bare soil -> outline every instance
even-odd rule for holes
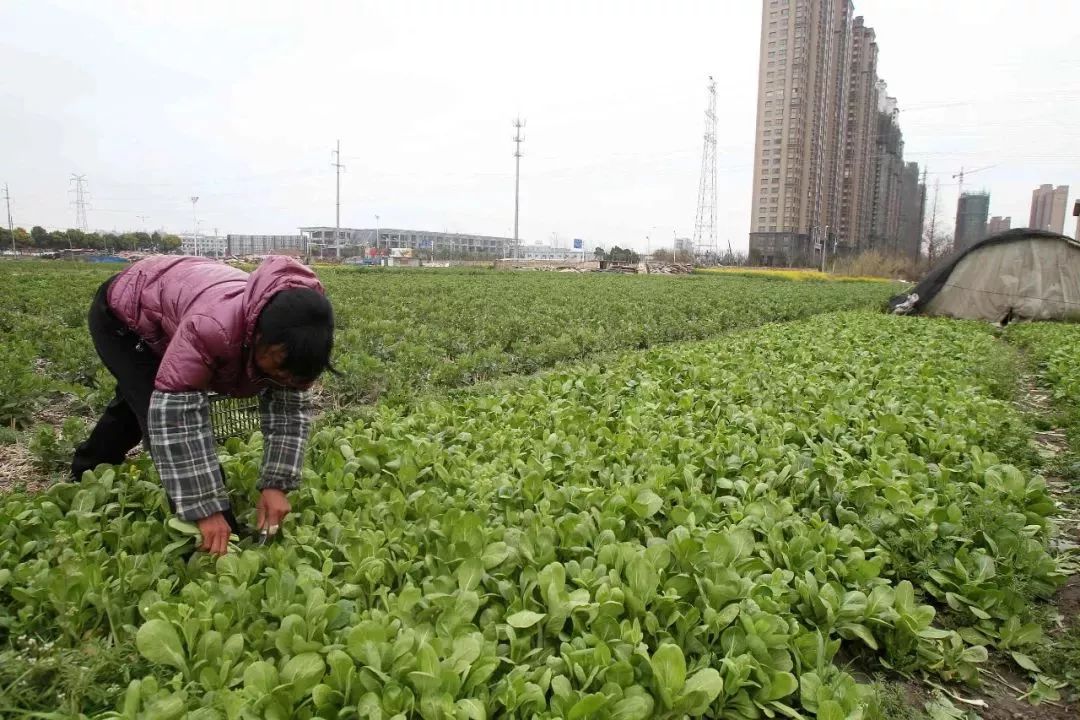
[[[0,444],[0,493],[9,492],[17,487],[22,486],[32,492],[36,492],[51,484],[48,476],[40,472],[35,465],[33,457],[28,448],[22,442],[10,444]]]

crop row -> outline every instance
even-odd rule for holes
[[[1065,414],[1064,422],[1073,432],[1072,443],[1074,447],[1080,447],[1080,324],[1050,323],[1035,323],[1010,326],[1007,336],[1010,340],[1026,350],[1035,362],[1042,378],[1049,386],[1056,406]]]
[[[241,544],[217,562],[191,551],[194,540],[167,525],[165,500],[145,459],[77,486],[58,485],[37,496],[10,495],[0,503],[0,644],[0,665],[25,684],[21,702],[33,705],[34,672],[18,660],[28,654],[40,662],[89,643],[138,647],[144,660],[115,666],[93,686],[116,685],[112,717],[273,718],[504,718],[864,717],[872,699],[844,668],[852,662],[975,682],[990,645],[1009,651],[1024,665],[1042,632],[1027,619],[1031,598],[1050,594],[1062,578],[1045,545],[1053,505],[1042,481],[1006,462],[1022,456],[1029,437],[987,360],[1004,351],[986,328],[974,325],[850,313],[761,328],[704,344],[659,349],[424,403],[412,412],[379,407],[368,420],[317,431],[286,538],[264,549]],[[230,444],[224,461],[243,518],[249,519],[260,454],[259,437]],[[950,613],[947,625],[935,623],[940,608]]]

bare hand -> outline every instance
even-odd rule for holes
[[[202,544],[199,549],[217,555],[227,554],[229,538],[232,531],[230,526],[222,513],[219,512],[196,521],[202,537]]]
[[[273,488],[267,488],[262,490],[260,498],[257,504],[257,526],[259,530],[264,530],[270,535],[276,534],[285,516],[291,511],[291,507],[284,492]]]

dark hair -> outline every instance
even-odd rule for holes
[[[281,366],[299,380],[313,381],[325,370],[334,371],[329,360],[333,345],[334,321],[332,307],[328,299],[321,293],[309,288],[292,288],[276,293],[261,311],[257,321],[257,342],[263,346],[283,345],[285,349],[285,358]]]

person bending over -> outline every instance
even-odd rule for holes
[[[334,328],[333,309],[313,271],[289,257],[271,256],[250,274],[213,260],[191,257],[159,256],[138,261],[100,286],[89,312],[88,325],[97,353],[116,380],[116,392],[90,436],[75,450],[71,470],[74,481],[100,464],[119,464],[141,440],[149,450],[175,514],[197,524],[203,538],[202,549],[220,555],[227,551],[229,534],[238,528],[225,488],[224,475],[217,459],[210,417],[209,392],[240,398],[258,395],[264,449],[257,508],[258,528],[272,535],[291,508],[285,493],[298,486],[312,413],[309,388],[330,365]]]

